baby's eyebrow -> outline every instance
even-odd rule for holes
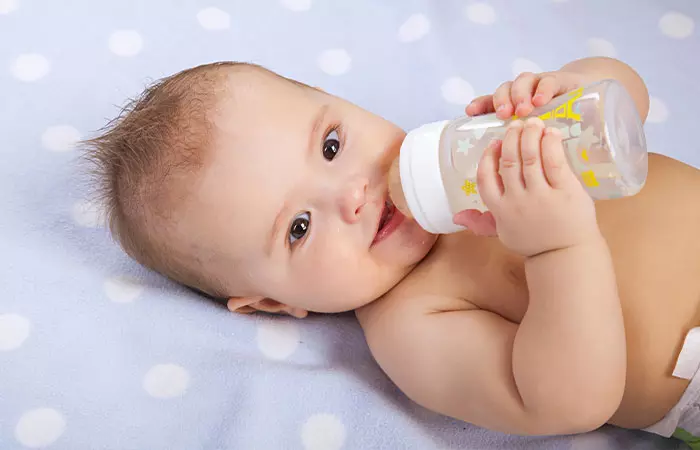
[[[278,236],[283,228],[282,223],[288,208],[287,206],[287,202],[285,201],[276,216],[274,220],[266,241],[265,248],[265,252],[268,257],[271,257],[274,247],[275,242],[278,240]]]
[[[309,135],[307,147],[307,158],[311,157],[315,151],[319,149],[317,142],[318,131],[325,120],[325,117],[329,108],[329,104],[324,104],[315,115]]]

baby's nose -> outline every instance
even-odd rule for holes
[[[354,223],[358,221],[363,208],[367,202],[367,191],[369,183],[367,179],[363,178],[354,178],[356,179],[349,180],[342,191],[340,197],[340,207],[343,220],[349,223]]]

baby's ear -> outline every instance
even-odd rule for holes
[[[230,311],[245,314],[253,313],[257,311],[275,314],[286,314],[298,318],[305,318],[309,313],[304,309],[292,307],[271,299],[257,296],[253,297],[230,297],[226,305]]]

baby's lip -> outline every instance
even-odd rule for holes
[[[374,234],[370,246],[374,244],[376,240],[380,230],[382,220],[385,215],[385,212],[387,207],[386,203],[387,195],[381,196],[381,203],[379,203],[377,210],[377,216],[373,222],[374,226],[373,225]]]
[[[379,210],[378,216],[375,225],[375,234],[370,246],[374,245],[388,236],[396,228],[395,217],[396,214],[400,214],[390,200],[387,194],[385,194],[383,199],[382,206]]]

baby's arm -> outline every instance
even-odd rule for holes
[[[488,428],[516,434],[561,434],[588,431],[606,423],[620,405],[625,383],[626,357],[624,326],[609,249],[597,226],[593,203],[566,163],[560,135],[554,130],[543,131],[543,122],[536,118],[524,124],[516,122],[510,127],[502,144],[490,147],[479,166],[479,184],[482,196],[495,216],[500,239],[506,247],[526,257],[526,273],[530,295],[529,307],[519,326],[491,312],[461,307],[466,302],[453,300],[452,305],[429,313],[405,311],[395,317],[390,308],[373,323],[363,323],[373,352],[381,366],[406,394],[430,409]]]
[[[643,80],[636,71],[626,64],[616,59],[603,57],[591,57],[589,58],[579,59],[565,65],[560,69],[560,72],[568,72],[581,75],[588,80],[593,81],[605,79],[614,79],[622,83],[635,102],[642,121],[645,121],[649,110],[649,96],[647,88]]]
[[[598,227],[593,201],[567,163],[559,133],[552,128],[543,133],[544,125],[540,119],[529,119],[524,126],[517,121],[510,126],[500,149],[492,148],[480,163],[478,177],[482,196],[494,215],[499,238],[507,248],[526,257],[525,268],[530,299],[528,308],[515,337],[513,347],[513,375],[524,406],[534,415],[554,420],[563,414],[585,414],[581,409],[589,408],[607,421],[619,405],[624,389],[626,369],[626,351],[623,317],[618,296],[614,269],[608,247]]]
[[[584,428],[574,431],[587,431],[608,421],[619,406],[624,391],[626,368],[626,352],[624,328],[613,266],[607,245],[602,236],[591,236],[585,243],[526,259],[525,267],[530,297],[529,306],[515,337],[513,351],[513,370],[515,381],[523,401],[533,414],[560,420],[568,418]]]

